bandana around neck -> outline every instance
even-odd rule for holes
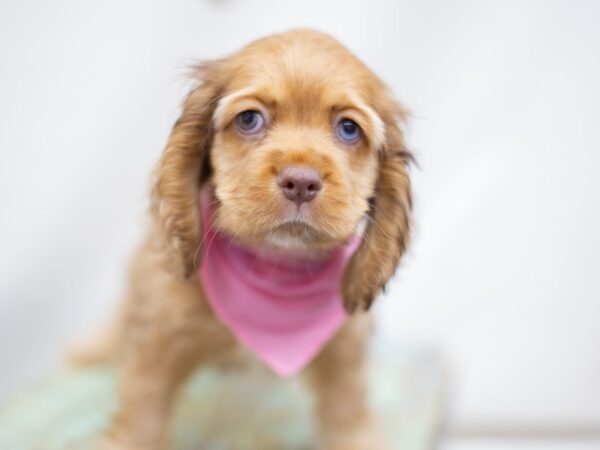
[[[325,260],[317,262],[305,259],[285,260],[280,257],[264,255],[236,243],[228,236],[218,232],[213,227],[212,194],[205,188],[200,195],[200,208],[203,227],[202,259],[198,273],[208,300],[218,319],[230,329],[239,341],[253,352],[280,376],[289,376],[297,373],[311,361],[341,326],[346,318],[339,289],[344,269],[361,242],[360,236],[354,237],[346,244],[333,250]]]

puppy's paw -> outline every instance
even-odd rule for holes
[[[142,450],[138,447],[135,447],[125,444],[117,442],[111,439],[102,439],[97,445],[92,448],[95,450]]]
[[[106,329],[81,339],[72,345],[68,350],[66,354],[66,363],[72,367],[85,367],[109,364],[113,362],[116,357],[117,351],[117,342],[115,338],[115,332],[111,329]]]
[[[380,443],[372,442],[359,442],[348,442],[333,444],[328,446],[324,446],[320,447],[320,450],[389,450]]]
[[[114,433],[110,431],[108,433],[101,437],[92,450],[166,450],[168,447],[164,440],[150,440],[146,438],[139,440],[132,438],[131,436],[127,437],[126,435]]]
[[[318,450],[387,450],[382,437],[377,431],[371,428],[362,429],[349,431],[345,433],[337,433],[334,435],[325,436]]]

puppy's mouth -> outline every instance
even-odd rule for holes
[[[276,226],[273,230],[282,233],[286,233],[294,237],[301,237],[307,234],[315,234],[319,233],[318,229],[311,224],[307,222],[299,220],[289,220],[291,221],[286,221]]]
[[[329,226],[330,217],[320,217],[321,208],[315,208],[314,202],[305,202],[298,205],[292,202],[264,201],[258,206],[253,205],[247,209],[254,209],[254,215],[240,217],[235,211],[240,209],[233,207],[233,202],[225,202],[215,197],[215,204],[220,217],[216,222],[216,226],[223,232],[230,234],[241,243],[256,246],[264,245],[268,248],[288,251],[324,251],[343,244],[348,238],[351,232],[341,237],[339,227]]]
[[[290,218],[277,224],[267,233],[266,238],[267,243],[279,248],[306,248],[321,244],[328,241],[328,235],[322,231],[309,221],[301,218]]]
[[[281,233],[286,233],[293,237],[303,237],[307,238],[312,237],[310,240],[326,237],[327,233],[320,229],[314,219],[311,205],[304,203],[300,205],[289,206],[282,213],[279,220],[274,227],[274,231]]]

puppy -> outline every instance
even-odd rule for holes
[[[411,202],[408,166],[411,160],[400,127],[406,115],[382,81],[332,37],[314,31],[295,30],[256,41],[229,57],[200,65],[195,71],[198,82],[187,97],[156,170],[151,202],[151,223],[147,236],[132,261],[126,300],[108,343],[118,355],[119,408],[100,448],[116,450],[161,450],[169,448],[169,422],[174,394],[194,368],[225,358],[250,353],[281,376],[303,375],[313,389],[320,444],[326,450],[381,449],[366,401],[365,363],[370,325],[369,306],[395,271],[408,242]]]

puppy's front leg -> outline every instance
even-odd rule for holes
[[[162,285],[148,293],[149,297],[139,296],[130,304],[123,334],[123,353],[120,357],[118,383],[118,409],[110,427],[99,446],[99,450],[163,450],[172,448],[169,441],[172,404],[178,388],[196,366],[216,354],[221,354],[233,344],[230,334],[217,322],[207,306],[197,285],[171,285],[164,289]]]
[[[383,450],[381,438],[375,429],[367,401],[367,382],[366,377],[367,349],[371,328],[371,318],[365,313],[359,313],[349,318],[341,330],[327,345],[316,359],[310,365],[308,371],[308,379],[316,395],[316,411],[321,450]]]

